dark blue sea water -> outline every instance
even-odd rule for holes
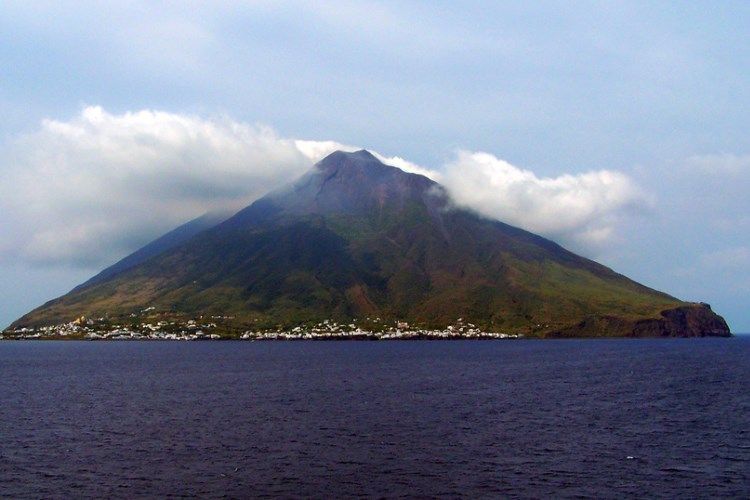
[[[381,496],[554,497],[750,497],[750,338],[725,339],[535,341],[206,343],[0,342],[0,498],[201,496],[205,497],[311,496],[316,497]]]

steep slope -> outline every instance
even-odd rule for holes
[[[311,321],[375,317],[443,328],[461,317],[485,329],[553,336],[602,335],[728,335],[727,325],[706,306],[689,304],[646,287],[529,232],[453,207],[443,189],[429,179],[382,164],[366,150],[353,153],[334,152],[291,186],[266,196],[227,220],[129,268],[84,285],[19,319],[13,326],[59,323],[80,316],[123,316],[149,307],[189,315],[231,315],[238,325],[293,325]]]
[[[77,291],[108,280],[121,273],[138,265],[145,261],[158,255],[187,241],[196,235],[214,226],[227,219],[231,214],[216,212],[209,212],[186,223],[172,230],[107,268],[72,290]]]

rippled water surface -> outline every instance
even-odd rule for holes
[[[207,343],[0,342],[0,496],[5,497],[271,496],[522,496],[620,497],[627,496],[750,496],[750,338],[729,339],[536,341]]]

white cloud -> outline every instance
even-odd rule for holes
[[[390,156],[390,157],[382,155],[376,152],[372,153],[381,161],[389,165],[397,167],[404,171],[425,176],[437,182],[442,182],[442,176],[439,172],[420,166],[398,156]]]
[[[11,215],[13,247],[17,256],[34,261],[49,262],[70,261],[98,265],[108,262],[178,224],[212,209],[236,208],[301,174],[309,167],[310,162],[291,140],[280,138],[269,128],[238,123],[223,117],[212,119],[147,110],[117,115],[111,114],[98,107],[87,107],[71,121],[44,120],[38,132],[18,138],[2,156],[2,165],[5,178],[0,189],[3,212]]]
[[[4,235],[0,244],[0,255],[37,263],[69,263],[94,266],[106,265],[172,228],[209,210],[240,208],[265,193],[301,175],[310,165],[337,149],[352,151],[360,148],[331,141],[297,140],[279,137],[271,128],[237,122],[225,117],[207,118],[148,110],[113,115],[99,107],[87,107],[69,121],[44,120],[38,131],[17,138],[0,152],[0,169],[4,177],[0,190],[0,222]],[[544,179],[486,153],[459,152],[454,160],[437,171],[425,168],[396,156],[389,157],[373,152],[384,162],[431,178],[444,184],[459,203],[486,215],[542,234],[595,247],[613,239],[618,214],[645,201],[641,192],[626,175],[606,170]]]
[[[294,141],[296,147],[314,164],[333,152],[338,150],[350,152],[356,151],[362,148],[346,145],[333,141],[322,141],[300,140]]]
[[[649,205],[649,199],[630,178],[620,172],[603,170],[574,175],[563,175],[552,178],[541,178],[530,171],[519,168],[489,153],[460,151],[455,160],[445,167],[442,180],[457,203],[473,208],[482,214],[547,236],[559,238],[567,242],[590,247],[598,247],[612,239],[616,223],[621,213]]]

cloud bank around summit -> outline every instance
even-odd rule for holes
[[[209,118],[151,110],[113,114],[93,105],[68,121],[45,119],[36,131],[15,138],[0,149],[0,168],[5,178],[0,188],[0,207],[7,216],[0,251],[0,260],[103,267],[174,227],[209,210],[235,210],[300,175],[311,165],[336,149],[353,150],[361,148],[333,142],[284,138],[267,126],[242,123],[223,116]],[[445,185],[457,203],[487,216],[584,248],[594,249],[614,239],[619,218],[649,201],[631,178],[618,171],[603,170],[544,179],[488,153],[460,151],[449,162],[436,168],[426,168],[399,157],[390,157],[374,152],[382,161],[408,171],[423,174]]]
[[[575,175],[567,174],[552,178],[541,178],[532,172],[517,167],[491,154],[478,152],[459,151],[455,160],[445,166],[442,180],[458,203],[474,209],[486,216],[498,219],[534,232],[583,246],[601,246],[614,239],[618,218],[631,211],[637,211],[650,204],[651,200],[629,177],[620,172],[608,170],[594,171]]]

